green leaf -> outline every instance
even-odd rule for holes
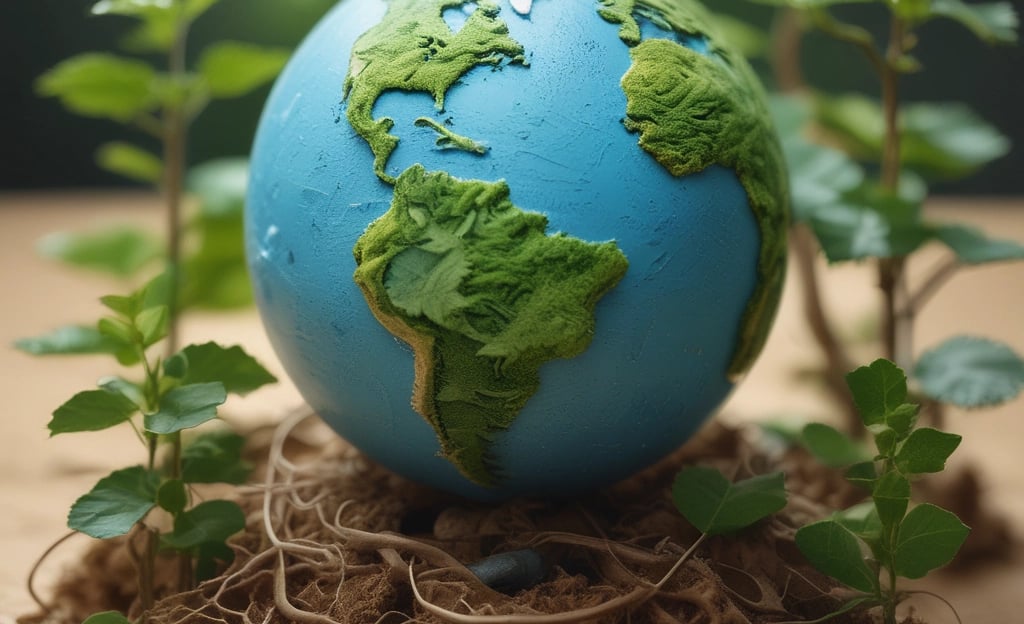
[[[919,203],[893,194],[873,184],[866,183],[853,190],[845,192],[837,203],[818,206],[807,218],[830,262],[838,262],[868,258],[885,258],[909,255],[934,236],[933,229],[921,220]]]
[[[182,455],[182,479],[187,483],[226,483],[238,485],[246,482],[253,467],[242,458],[245,438],[232,432],[211,432],[198,437],[184,448]]]
[[[169,434],[196,427],[215,418],[217,414],[217,407],[226,401],[226,393],[222,383],[201,383],[200,384],[184,385],[171,390],[161,398],[159,410],[155,413],[145,415],[144,426],[147,431],[158,434]]]
[[[118,227],[106,231],[84,234],[76,234],[61,232],[48,235],[39,242],[38,249],[41,254],[71,265],[114,275],[120,277],[129,277],[163,254],[163,244],[151,234],[134,228]]]
[[[92,15],[105,15],[112,14],[130,16],[136,16],[156,12],[173,13],[175,2],[171,0],[101,0],[91,7]]]
[[[1016,397],[1024,386],[1024,360],[1007,345],[981,338],[959,336],[951,339],[922,355],[915,368],[915,375],[924,393],[933,399],[968,408],[1000,404]]]
[[[168,358],[163,363],[163,373],[165,376],[180,380],[184,378],[187,373],[188,367],[188,363],[187,358],[180,352]]]
[[[867,461],[851,465],[844,475],[849,482],[870,492],[874,489],[874,484],[878,477],[877,470],[873,461]]]
[[[868,426],[885,423],[886,415],[905,403],[907,396],[907,378],[903,371],[889,360],[879,359],[868,366],[860,367],[846,376],[846,380],[864,424]]]
[[[249,160],[245,158],[224,158],[205,162],[190,169],[187,177],[186,186],[188,191],[200,197],[202,213],[207,216],[242,216],[248,186],[249,170]]]
[[[855,535],[869,544],[875,542],[881,537],[882,523],[875,506],[873,502],[864,502],[832,515],[833,519]]]
[[[203,502],[192,509],[181,514],[176,518],[173,531],[162,538],[166,546],[181,551],[188,550],[212,543],[223,543],[230,537],[245,528],[245,515],[239,506],[233,502],[221,500]]]
[[[140,409],[136,404],[121,394],[104,389],[79,392],[53,412],[53,417],[48,426],[51,437],[60,434],[67,433],[100,431],[113,427],[129,420]]]
[[[188,371],[183,381],[187,384],[196,384],[220,381],[227,392],[239,395],[245,395],[269,383],[275,382],[276,378],[272,375],[251,356],[246,353],[240,346],[224,347],[213,342],[198,345],[189,345],[181,353],[188,361]]]
[[[222,216],[203,213],[191,224],[190,230],[193,237],[199,242],[197,251],[187,258],[183,268],[183,286],[181,297],[183,306],[210,309],[232,309],[247,306],[252,303],[252,292],[245,257],[241,204],[236,214]]]
[[[866,561],[861,541],[848,529],[835,519],[827,519],[800,528],[795,535],[796,544],[801,552],[816,569],[855,589],[869,593],[876,593],[879,585],[877,572]]]
[[[106,170],[133,180],[154,184],[159,183],[163,174],[163,164],[160,158],[136,146],[122,142],[110,142],[100,147],[96,155],[97,165]]]
[[[935,227],[936,238],[949,247],[956,255],[959,261],[968,264],[977,264],[1024,259],[1024,246],[1015,241],[989,238],[981,231],[968,226],[958,225],[940,225]]]
[[[121,319],[110,317],[104,317],[97,323],[97,327],[100,333],[111,338],[132,346],[141,345],[142,338],[141,335],[133,325]]]
[[[86,116],[112,119],[122,122],[128,122],[141,113],[151,108],[155,102],[152,88],[156,78],[156,71],[145,62],[102,53],[87,53],[67,59],[41,76],[36,83],[36,89],[41,96],[59,98],[64,106],[73,112]]]
[[[273,80],[285,65],[290,55],[290,50],[275,48],[268,48],[246,43],[230,41],[222,41],[212,45],[203,52],[198,63],[199,73],[205,79],[212,96],[216,98],[225,98],[241,96]]]
[[[225,543],[214,543],[210,542],[199,546],[196,550],[195,558],[196,562],[196,578],[198,582],[211,579],[216,577],[218,572],[218,568],[228,566],[234,559],[235,555],[233,550]]]
[[[917,22],[925,19],[931,15],[931,4],[932,0],[893,0],[889,3],[895,14],[904,19],[913,22]]]
[[[956,20],[973,32],[978,37],[989,44],[1013,44],[1017,42],[1018,34],[1019,18],[1012,4],[1008,2],[987,2],[967,4],[959,0],[933,0],[932,12],[934,16]]]
[[[953,559],[970,532],[969,528],[950,512],[930,504],[922,504],[911,510],[904,519],[898,535],[893,553],[893,570],[901,577],[912,579],[922,578],[930,571],[947,564]]]
[[[895,457],[897,468],[902,472],[908,475],[940,472],[945,469],[946,461],[959,445],[962,439],[959,435],[944,432],[930,428],[923,428],[913,431],[897,452]]]
[[[123,615],[116,611],[107,611],[94,614],[88,617],[82,624],[133,624]]]
[[[890,427],[886,425],[873,425],[870,429],[873,434],[874,440],[880,457],[885,458],[892,457],[896,446],[900,441],[900,437],[898,433]]]
[[[890,411],[886,416],[886,425],[892,429],[896,434],[899,440],[904,439],[916,425],[920,409],[920,405],[905,403]]]
[[[672,490],[675,505],[686,519],[702,532],[711,535],[724,534],[744,528],[782,509],[787,504],[783,473],[761,475],[731,484],[722,474],[712,468],[700,467],[684,468],[676,477]]]
[[[95,327],[75,326],[66,326],[57,329],[48,334],[36,337],[19,339],[13,344],[18,350],[34,355],[115,354],[125,348],[125,343],[99,332]]]
[[[169,310],[167,306],[162,305],[143,310],[137,317],[135,321],[137,329],[142,334],[143,347],[148,347],[158,342],[167,336],[169,324]]]
[[[137,384],[116,376],[110,376],[99,379],[98,384],[102,389],[119,394],[141,407],[145,405],[145,399],[143,389]]]
[[[113,472],[107,477],[101,479],[91,491],[77,500],[71,508],[68,518],[68,527],[98,539],[105,539],[127,534],[138,521],[142,520],[151,509],[156,506],[156,498],[159,481],[158,475],[139,466]]]
[[[169,480],[160,485],[157,494],[157,503],[163,509],[174,515],[178,514],[184,511],[188,504],[189,496],[184,482],[178,478],[173,480]]]
[[[804,446],[820,461],[824,464],[831,467],[843,467],[870,459],[870,457],[861,445],[833,427],[822,423],[810,423],[804,427],[801,436]]]
[[[910,482],[903,476],[897,472],[886,472],[876,482],[872,497],[879,517],[883,527],[890,530],[900,524],[904,517],[909,504],[910,494]]]
[[[841,151],[807,142],[798,137],[786,137],[783,146],[790,174],[791,186],[791,202],[795,219],[802,222],[808,222],[820,211],[838,203],[843,195],[858,187],[864,180],[863,169]]]
[[[943,102],[939,103],[917,103],[905,105],[901,112],[903,135],[901,142],[902,161],[906,167],[932,178],[945,179],[957,179],[971,175],[987,164],[1007,154],[1011,146],[1010,141],[985,120],[973,113],[969,107],[960,103]]]

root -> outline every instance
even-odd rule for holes
[[[227,571],[191,591],[165,597],[146,615],[150,624],[439,624],[533,624],[658,622],[692,624],[766,624],[784,619],[814,619],[833,603],[831,583],[798,560],[779,561],[779,552],[796,551],[791,539],[798,522],[786,514],[730,539],[700,537],[673,508],[669,485],[683,462],[710,464],[742,478],[766,469],[784,469],[732,430],[714,426],[666,462],[592,497],[569,502],[521,500],[489,505],[456,499],[399,478],[371,462],[325,430],[321,440],[311,412],[291,414],[265,443],[264,484],[237,489],[240,506],[247,511],[248,531],[230,543],[236,557]],[[546,578],[536,586],[509,596],[483,585],[465,564],[491,555],[532,547],[550,566]],[[811,515],[819,504],[797,497],[793,513]],[[739,589],[731,588],[716,569],[737,582]],[[757,587],[764,599],[751,599]],[[701,557],[713,558],[715,570]]]

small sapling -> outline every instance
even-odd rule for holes
[[[896,607],[910,594],[897,588],[897,578],[917,579],[952,561],[970,531],[953,513],[931,504],[911,505],[911,481],[922,474],[942,472],[948,458],[961,442],[960,436],[917,425],[919,407],[908,402],[907,378],[903,371],[890,361],[880,359],[868,366],[859,368],[847,376],[847,382],[864,425],[873,437],[878,453],[870,460],[858,462],[855,454],[846,455],[848,464],[848,480],[870,491],[871,500],[799,529],[795,542],[802,553],[819,570],[859,592],[833,616],[855,608],[881,607],[884,624],[896,624]],[[829,445],[818,445],[819,452]]]

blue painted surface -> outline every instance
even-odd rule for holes
[[[530,67],[476,68],[449,92],[445,112],[436,111],[429,95],[392,92],[381,97],[373,114],[394,117],[401,143],[389,162],[388,172],[396,176],[415,162],[463,178],[507,181],[516,206],[548,215],[551,228],[591,242],[615,240],[631,262],[627,276],[597,304],[595,340],[581,357],[547,363],[541,369],[541,387],[509,430],[499,435],[493,449],[503,474],[502,486],[491,491],[468,482],[441,456],[433,429],[410,406],[413,378],[413,353],[375,320],[352,278],[355,267],[351,249],[368,224],[388,210],[393,189],[373,176],[371,150],[347,123],[341,95],[351,49],[359,35],[383,19],[384,0],[343,0],[309,36],[273,89],[254,146],[246,230],[248,254],[258,302],[269,336],[285,367],[308,403],[346,439],[399,474],[475,498],[490,499],[522,494],[569,495],[623,478],[679,447],[707,418],[732,389],[726,375],[742,313],[755,285],[759,232],[742,188],[733,172],[720,168],[673,179],[621,125],[627,104],[619,82],[630,65],[629,49],[617,38],[617,27],[598,17],[595,2],[537,1],[529,18],[519,16],[503,1],[501,14],[514,38],[525,46]],[[412,125],[419,116],[429,116],[490,147],[485,157],[434,147],[435,132]]]

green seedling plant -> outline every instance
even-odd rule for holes
[[[883,356],[905,369],[921,397],[926,417],[941,427],[943,404],[972,408],[997,404],[1015,398],[1024,386],[1024,360],[1007,345],[981,337],[957,336],[919,355],[913,345],[914,321],[950,277],[967,267],[1024,259],[1024,246],[1015,241],[994,239],[965,224],[932,222],[922,210],[930,182],[966,177],[1009,152],[1009,141],[962,103],[904,103],[900,97],[903,78],[923,70],[923,62],[913,55],[930,22],[953,19],[989,45],[1010,45],[1017,42],[1018,17],[1009,2],[964,3],[960,0],[750,0],[779,8],[771,53],[778,89],[785,95],[775,99],[776,119],[791,172],[792,201],[795,225],[791,238],[809,325],[826,363],[822,376],[828,389],[844,409],[846,433],[858,435],[864,430],[843,376],[854,367],[847,342],[838,334],[822,303],[815,257],[820,249],[831,263],[857,262],[873,264],[883,303],[878,318]],[[801,39],[811,29],[849,45],[870,64],[878,78],[878,98],[863,93],[828,95],[807,84],[800,69]],[[843,20],[835,10],[854,4],[882,4],[888,15],[888,33],[881,41],[866,27]],[[946,246],[951,254],[912,285],[908,279],[908,267],[917,252],[930,242]],[[852,61],[839,54],[837,64]]]
[[[274,381],[274,377],[239,347],[226,348],[214,343],[191,345],[166,358],[152,354],[167,337],[168,311],[166,304],[154,302],[149,286],[127,296],[105,296],[100,300],[110,313],[99,320],[96,329],[105,341],[105,350],[123,366],[135,371],[136,380],[114,375],[100,380],[97,389],[80,392],[56,409],[48,426],[51,436],[100,431],[127,424],[133,428],[145,451],[146,464],[113,471],[73,504],[68,515],[68,527],[97,539],[108,539],[129,535],[139,572],[139,603],[143,612],[155,603],[155,575],[159,553],[171,553],[178,558],[178,590],[191,588],[197,579],[212,577],[219,563],[230,562],[233,553],[224,542],[245,527],[245,516],[236,503],[224,500],[208,500],[195,504],[194,486],[206,483],[242,484],[249,474],[241,455],[243,439],[235,434],[219,432],[202,436],[186,447],[182,443],[183,433],[216,419],[218,407],[232,394],[243,395]],[[167,518],[171,530],[161,530],[160,514]]]
[[[177,558],[177,590],[187,590],[233,556],[225,540],[245,527],[244,513],[233,501],[198,499],[194,486],[206,483],[242,483],[249,473],[240,455],[244,439],[232,433],[205,433],[186,446],[184,434],[217,418],[219,406],[232,394],[244,395],[275,379],[240,347],[224,347],[212,342],[179,347],[178,328],[182,311],[191,306],[228,307],[247,302],[248,294],[241,244],[241,209],[245,182],[244,161],[210,163],[187,173],[187,129],[211,100],[241,96],[274,78],[287,59],[288,51],[223,40],[201,50],[194,68],[188,66],[187,44],[190,26],[218,0],[102,0],[91,6],[93,15],[127,17],[135,27],[120,47],[129,52],[166,58],[166,69],[158,69],[143,58],[107,53],[86,53],[65,60],[37,80],[39,94],[58,98],[71,112],[121,123],[140,131],[161,146],[159,155],[137,145],[120,142],[101,146],[96,157],[100,166],[134,180],[157,185],[165,201],[165,240],[128,227],[86,235],[56,235],[43,242],[44,251],[72,264],[138,280],[141,270],[160,263],[160,274],[129,295],[112,295],[100,299],[108,313],[95,323],[64,327],[45,335],[18,341],[17,348],[35,355],[107,354],[125,368],[122,375],[101,378],[98,388],[76,394],[55,410],[49,425],[51,435],[100,431],[117,426],[132,426],[145,450],[145,463],[112,472],[73,504],[68,517],[69,528],[102,540],[124,536],[138,570],[138,606],[142,619],[157,599],[156,570],[163,554]],[[202,199],[198,216],[185,218],[186,187]],[[124,615],[104,612],[89,620],[96,622],[128,622]]]
[[[817,569],[855,590],[857,594],[823,621],[854,609],[881,608],[883,624],[896,624],[896,606],[913,593],[899,590],[898,578],[917,579],[953,560],[969,533],[969,529],[952,513],[930,503],[911,505],[911,482],[921,475],[942,472],[948,458],[961,442],[961,436],[918,425],[919,406],[908,402],[907,376],[889,360],[881,359],[850,373],[846,379],[864,426],[873,438],[878,453],[866,461],[859,461],[859,447],[850,446],[835,436],[838,432],[821,429],[811,434],[822,455],[832,454],[834,465],[847,465],[847,479],[870,493],[870,500],[799,529],[795,537],[798,548]],[[848,453],[844,458],[834,454],[836,445]]]
[[[99,167],[136,182],[153,185],[161,189],[165,206],[165,236],[161,238],[136,227],[122,226],[91,233],[55,233],[39,243],[43,254],[73,265],[136,281],[151,274],[155,264],[168,275],[170,322],[168,352],[177,348],[179,312],[192,307],[222,309],[242,306],[251,302],[240,231],[248,162],[244,159],[221,159],[189,169],[186,157],[189,127],[212,101],[238,98],[266,84],[275,77],[289,57],[290,51],[235,41],[215,41],[200,51],[191,67],[188,43],[191,26],[219,0],[102,0],[91,6],[92,15],[119,18],[133,25],[131,31],[118,45],[123,53],[91,52],[68,58],[41,76],[35,84],[40,96],[57,98],[70,112],[121,124],[140,133],[140,142],[115,141],[99,146],[95,159]],[[187,211],[189,195],[198,199],[196,212]],[[152,58],[165,59],[158,65],[150,64]]]

